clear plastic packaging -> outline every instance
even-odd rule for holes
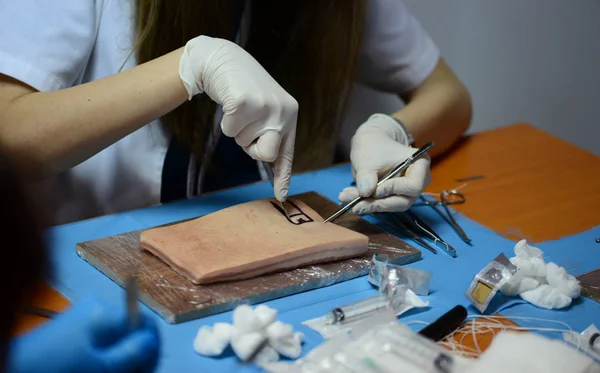
[[[600,363],[600,331],[593,323],[581,333],[573,332],[575,331],[563,332],[563,339],[598,362]]]
[[[365,319],[361,327],[362,333],[353,334],[353,339],[346,337],[337,337],[326,342],[314,350],[303,359],[285,367],[280,364],[276,366],[266,366],[267,371],[275,373],[284,372],[349,372],[374,373],[411,372],[434,373],[455,373],[463,371],[471,362],[456,356],[437,344],[419,335],[406,326],[394,321],[383,323],[373,324],[370,319]]]
[[[350,303],[334,309],[328,313],[320,317],[304,321],[303,324],[318,332],[323,338],[328,339],[342,332],[351,333],[356,324],[365,319],[375,317],[384,322],[395,321],[398,316],[415,307],[426,307],[429,303],[421,299],[405,285],[399,285],[386,288],[386,293],[375,295],[359,301]]]
[[[404,267],[394,264],[388,262],[388,256],[384,254],[374,254],[373,256],[368,279],[371,284],[380,288],[390,285],[396,285],[400,284],[405,285],[417,295],[428,296],[432,275],[432,273],[427,271],[413,268]],[[388,280],[394,283],[384,281],[382,285],[383,274],[388,272]]]
[[[379,294],[335,308],[328,313],[320,317],[304,321],[303,324],[318,332],[323,338],[328,339],[342,332],[351,332],[356,323],[374,316],[386,322],[394,320],[398,316],[415,307],[428,307],[428,302],[421,300],[412,288],[416,288],[422,294],[428,294],[431,277],[431,273],[426,271],[404,268],[387,262],[387,256],[377,254],[373,256],[369,279],[371,283],[378,281],[376,285],[379,289]]]
[[[510,261],[504,254],[500,254],[491,262],[487,265],[475,276],[466,293],[467,296],[478,310],[483,314],[496,294],[504,284],[508,282],[517,272],[518,268],[510,262]]]
[[[345,334],[352,333],[355,327],[365,319],[378,320],[373,322],[374,324],[395,321],[397,316],[390,303],[389,299],[386,295],[380,294],[375,296],[367,298],[363,300],[347,304],[341,307],[336,308],[330,312],[320,317],[304,321],[303,324],[317,332],[325,339],[329,339],[335,337],[340,334]]]

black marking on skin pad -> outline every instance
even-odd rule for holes
[[[287,216],[285,211],[276,203],[272,201],[270,201],[274,208],[275,208],[291,223],[295,225],[300,225],[305,223],[314,222],[314,220],[300,209],[299,207],[292,202],[288,200],[286,201],[287,209]]]

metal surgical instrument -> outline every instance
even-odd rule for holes
[[[126,296],[127,317],[130,330],[134,330],[138,328],[140,324],[140,316],[138,304],[138,292],[137,281],[135,277],[128,277],[125,284]]]
[[[438,251],[423,239],[425,237],[431,240],[440,249],[452,257],[457,257],[457,253],[455,249],[438,235],[425,221],[412,211],[409,210],[404,212],[388,213],[376,213],[375,216],[380,220],[396,230],[399,230],[405,233],[413,240],[425,248],[434,253]]]
[[[406,234],[410,238],[428,250],[437,255],[437,250],[421,238],[410,226],[410,222],[405,219],[407,218],[399,214],[389,213],[375,213],[374,215],[381,221],[388,225],[395,230],[399,230]]]
[[[425,154],[428,150],[434,146],[434,142],[431,141],[426,144],[415,152],[386,175],[386,176],[377,183],[377,186],[392,178],[396,176],[406,169],[415,161],[420,157]],[[341,208],[328,218],[324,220],[324,223],[331,222],[337,219],[349,211],[357,204],[365,198],[360,196]]]
[[[408,209],[405,213],[419,229],[422,233],[428,236],[435,242],[436,246],[444,251],[452,257],[456,257],[457,255],[456,249],[454,248],[443,239],[428,224],[414,212]]]
[[[448,206],[449,205],[465,203],[466,199],[465,196],[461,193],[455,190],[450,190],[448,191],[443,191],[440,195],[440,201],[427,199],[422,194],[419,198],[421,202],[413,205],[414,207],[423,206],[429,206],[448,223],[464,242],[471,245],[471,240],[456,221],[453,216]],[[445,214],[440,210],[440,206],[445,210],[446,214]]]

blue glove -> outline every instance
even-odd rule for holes
[[[32,373],[36,372],[53,373],[73,373],[78,372],[97,373],[153,372],[157,365],[159,353],[159,334],[155,323],[150,317],[141,315],[140,327],[130,333],[127,320],[125,307],[110,307],[92,299],[87,299],[73,305],[74,307],[47,324],[15,340],[11,346],[7,373]]]

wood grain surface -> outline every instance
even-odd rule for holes
[[[432,182],[426,190],[433,192],[454,188],[466,182],[457,179],[484,175],[479,179],[466,181],[467,187],[462,190],[467,195],[467,203],[453,207],[482,224],[512,239],[528,236],[535,242],[550,240],[582,232],[599,224],[600,196],[600,158],[594,155],[527,124],[516,124],[468,136],[442,158],[435,160],[432,166]],[[32,300],[33,304],[55,310],[63,309],[69,303],[62,296],[46,285],[38,296]],[[25,330],[44,321],[38,318],[23,316],[16,330]],[[491,336],[479,335],[476,340],[484,347],[489,344]],[[472,341],[462,340],[469,347],[473,347]],[[516,232],[511,235],[508,231]]]
[[[128,276],[137,276],[141,300],[170,323],[179,323],[213,314],[227,311],[242,303],[253,304],[338,283],[367,274],[373,254],[386,254],[391,262],[399,264],[411,263],[421,258],[421,251],[352,213],[348,213],[334,223],[369,236],[369,250],[363,255],[355,258],[304,267],[289,271],[265,275],[243,280],[201,285],[195,285],[179,274],[157,257],[140,248],[139,241],[140,230],[77,244],[77,252],[80,256],[117,283],[123,286]],[[304,202],[322,216],[327,217],[340,207],[332,201],[314,192],[308,192],[293,197]]]

